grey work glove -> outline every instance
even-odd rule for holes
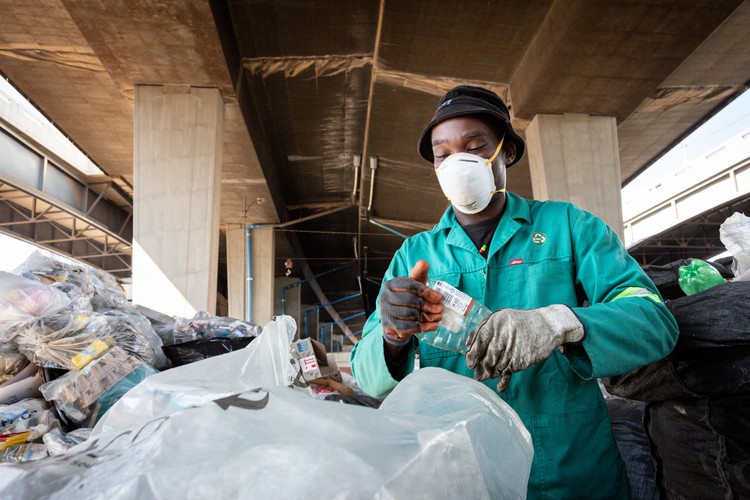
[[[379,299],[379,305],[384,338],[388,343],[399,346],[408,344],[413,334],[434,330],[441,318],[441,313],[443,309],[441,294],[422,283],[410,277],[398,277],[389,280],[383,285],[383,289]]]
[[[584,336],[584,327],[569,307],[557,304],[537,309],[529,310],[502,309],[492,313],[469,339],[466,359],[468,367],[475,370],[474,376],[476,380],[481,381],[501,377],[497,385],[498,393],[507,389],[511,373],[517,372],[549,357],[555,349],[566,343],[580,342]]]

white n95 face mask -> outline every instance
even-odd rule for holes
[[[490,160],[471,153],[455,153],[447,157],[437,168],[437,175],[439,183],[444,194],[450,201],[454,208],[466,214],[474,214],[486,209],[495,193],[505,191],[505,189],[496,189],[492,168],[492,162],[500,152],[505,137],[502,138]]]

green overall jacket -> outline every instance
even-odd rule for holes
[[[450,283],[494,311],[502,308],[531,309],[559,303],[570,306],[586,329],[582,344],[555,351],[548,359],[512,375],[508,389],[499,396],[517,412],[533,438],[534,455],[528,489],[528,498],[630,498],[625,468],[614,441],[607,409],[596,378],[621,374],[663,358],[673,349],[679,330],[654,285],[628,253],[615,233],[599,218],[569,203],[530,201],[508,192],[506,205],[485,260],[458,223],[451,207],[433,229],[408,238],[396,253],[383,280],[407,275],[420,258],[430,262],[429,277]],[[366,321],[362,338],[350,355],[354,377],[363,390],[375,397],[386,396],[398,383],[390,374],[385,362],[379,308]],[[438,366],[472,378],[464,356],[414,341],[409,356],[407,374],[414,370],[415,349],[419,348],[420,366]],[[494,391],[498,379],[484,381]]]

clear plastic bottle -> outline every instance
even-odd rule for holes
[[[467,349],[466,343],[471,335],[491,312],[485,306],[468,295],[445,282],[429,279],[427,285],[441,293],[444,309],[437,330],[418,334],[419,341],[447,350],[465,353]]]

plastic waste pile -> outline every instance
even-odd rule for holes
[[[163,343],[163,350],[171,365],[178,366],[191,363],[214,356],[244,348],[261,333],[261,327],[235,318],[211,316],[204,311],[200,311],[190,318],[171,317],[143,306],[136,305],[135,309],[146,317]]]
[[[65,263],[35,251],[12,273],[0,272],[0,462],[21,462],[43,458],[62,452],[85,439],[93,426],[118,399],[146,378],[172,366],[164,350],[165,346],[201,339],[226,338],[245,341],[245,345],[260,333],[260,327],[231,318],[217,318],[201,312],[192,319],[170,317],[150,309],[129,306],[123,290],[112,275],[97,269]]]
[[[383,401],[362,394],[349,374],[342,373],[321,344],[309,339],[294,340],[297,327],[290,316],[277,317],[262,329],[235,319],[198,314],[193,318],[174,318],[144,307],[128,307],[115,287],[104,285],[84,290],[85,271],[76,273],[76,282],[33,279],[34,272],[24,269],[25,274],[0,274],[0,366],[6,369],[5,404],[0,405],[0,457],[5,463],[0,465],[0,498],[265,498],[281,496],[288,498],[525,498],[533,451],[530,437],[516,413],[485,385],[440,369],[427,368],[410,375]],[[190,346],[196,357],[169,368],[162,351]],[[220,356],[202,352],[194,346],[248,340],[244,349],[230,347]],[[115,295],[88,300],[99,292]],[[18,377],[29,387],[21,394]]]
[[[731,267],[715,262],[708,263],[691,259],[656,268],[646,269],[666,300],[665,304],[677,321],[680,333],[674,351],[662,360],[605,381],[605,386],[610,393],[620,397],[645,403],[641,405],[618,405],[640,411],[637,423],[646,437],[645,454],[651,461],[629,469],[632,482],[648,466],[652,466],[654,494],[662,498],[750,498],[750,487],[747,480],[750,475],[750,335],[750,275],[750,219],[741,214],[734,214],[720,227],[721,240],[732,254]],[[635,495],[640,498],[653,498],[642,491]],[[640,476],[633,491],[647,479]],[[640,454],[630,449],[632,455]]]
[[[421,369],[405,378],[377,409],[322,401],[310,397],[305,388],[296,386],[298,371],[289,348],[297,328],[290,317],[281,315],[264,327],[261,335],[246,348],[154,374],[121,397],[96,425],[89,438],[49,463],[42,460],[0,467],[0,498],[36,498],[48,494],[48,485],[54,484],[56,498],[461,498],[492,499],[525,498],[533,451],[529,435],[515,412],[482,383],[435,368]]]

